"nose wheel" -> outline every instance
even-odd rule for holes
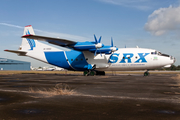
[[[144,71],[144,76],[149,76],[150,74],[148,71],[148,69],[145,73]]]

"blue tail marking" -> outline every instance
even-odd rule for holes
[[[30,39],[26,38],[29,44],[31,49],[29,50],[33,50],[34,46],[35,48],[36,46],[34,39]],[[27,35],[29,35],[30,34],[29,29],[26,34]]]

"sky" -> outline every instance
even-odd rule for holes
[[[33,0],[29,1],[15,0],[1,0],[0,9],[0,58],[5,58],[31,62],[32,67],[47,66],[51,66],[30,58],[22,56],[18,56],[12,53],[4,52],[4,49],[17,50],[21,44],[21,37],[23,34],[24,26],[30,25],[34,28],[35,34],[40,35],[52,37],[56,37],[63,38],[75,41],[94,41],[94,34],[98,37],[102,36],[102,43],[106,45],[110,45],[111,36],[113,37],[114,45],[119,48],[123,48],[125,47],[130,48],[135,47],[155,49],[161,52],[174,56],[176,59],[175,65],[180,65],[180,4],[180,0],[50,0]],[[60,49],[67,50],[61,47],[55,46]]]

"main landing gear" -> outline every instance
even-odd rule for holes
[[[145,73],[144,71],[144,76],[149,76],[151,74],[147,71],[149,71],[148,69]]]
[[[88,76],[101,75],[105,75],[105,72],[103,71],[97,71],[91,70],[88,70],[84,71],[84,76]]]
[[[103,71],[97,71],[95,70],[96,66],[96,65],[97,64],[93,65],[94,66],[90,69],[85,70],[84,72],[84,76],[88,76],[101,75],[105,75],[105,72]]]

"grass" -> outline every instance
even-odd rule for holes
[[[0,71],[0,75],[4,75],[17,74],[78,74],[82,75],[83,73],[82,72],[72,71],[7,71],[3,70],[5,71]]]
[[[59,83],[61,84],[56,84],[55,87],[47,89],[44,88],[40,90],[41,89],[34,89],[31,87],[29,88],[29,92],[32,93],[37,93],[49,96],[62,95],[70,95],[75,94],[75,91],[71,89],[70,88],[67,84],[63,84]]]

